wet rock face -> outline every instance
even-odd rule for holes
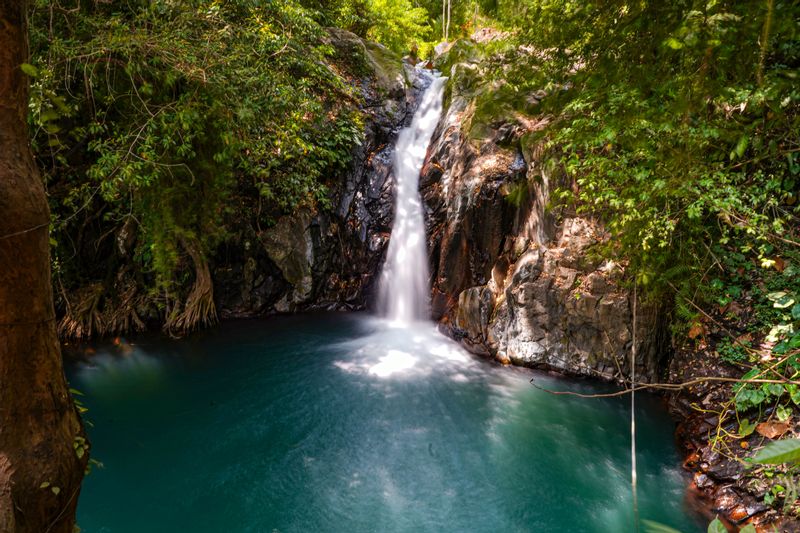
[[[623,266],[599,259],[596,248],[608,238],[598,222],[563,212],[558,219],[546,209],[552,177],[530,135],[547,124],[546,119],[521,119],[502,113],[476,109],[477,94],[469,80],[480,75],[475,65],[456,64],[452,69],[450,104],[434,136],[421,179],[421,190],[427,213],[427,231],[431,256],[433,315],[451,335],[472,351],[509,363],[557,370],[568,373],[614,379],[630,376],[630,352],[634,337],[632,326],[633,296],[622,284]],[[666,333],[656,307],[639,302],[637,311],[636,364],[637,379],[655,380],[659,374]]]
[[[257,316],[277,312],[292,312],[315,309],[348,310],[364,308],[372,301],[391,228],[393,213],[393,185],[392,165],[396,135],[412,116],[422,89],[412,67],[405,65],[382,46],[367,42],[348,32],[331,29],[330,43],[344,52],[358,47],[366,58],[368,71],[362,84],[366,115],[364,142],[354,150],[349,172],[331,179],[330,210],[305,210],[279,219],[272,227],[260,230],[249,229],[227,244],[213,271],[217,307],[223,317]]]

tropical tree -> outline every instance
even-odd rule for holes
[[[7,533],[72,533],[81,482],[88,459],[88,446],[79,417],[66,384],[56,329],[50,276],[49,237],[50,217],[42,181],[31,152],[26,119],[28,107],[27,1],[1,0],[0,19],[4,29],[0,34],[0,531]]]

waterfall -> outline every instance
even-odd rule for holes
[[[427,319],[429,315],[428,258],[422,204],[418,188],[420,172],[426,156],[428,146],[441,114],[444,83],[446,79],[420,69],[418,75],[431,77],[432,81],[427,89],[409,127],[403,129],[398,136],[394,158],[394,174],[396,182],[395,216],[386,259],[380,281],[380,305],[384,315],[393,322],[404,323]]]

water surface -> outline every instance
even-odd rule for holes
[[[178,342],[150,336],[136,340],[132,348],[102,350],[89,362],[69,367],[70,383],[85,394],[94,457],[105,464],[87,476],[79,507],[79,523],[84,533],[197,532],[620,532],[633,530],[629,478],[629,415],[627,399],[590,400],[546,394],[528,384],[531,377],[548,388],[593,391],[587,383],[553,379],[522,369],[501,367],[468,355],[424,323],[401,329],[362,314],[312,315],[228,323]],[[637,416],[641,515],[689,532],[702,530],[684,506],[684,487],[673,442],[673,425],[657,400],[640,395]]]

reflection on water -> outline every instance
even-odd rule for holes
[[[116,348],[69,369],[71,384],[85,393],[94,456],[106,465],[88,476],[79,506],[79,523],[84,532],[357,532],[632,531],[632,517],[628,472],[629,450],[628,405],[624,400],[557,397],[530,387],[531,371],[497,366],[470,356],[427,323],[401,328],[361,315],[312,315],[228,324],[178,342],[146,337],[137,340],[128,355],[114,355]],[[637,419],[639,429],[640,511],[643,518],[664,522],[687,533],[702,530],[684,508],[684,485],[672,439],[672,425],[658,402],[642,395]],[[597,390],[586,384],[537,376],[536,381],[551,389]]]
[[[164,366],[159,358],[134,345],[126,344],[121,347],[108,348],[100,350],[92,356],[90,360],[77,368],[77,377],[86,393],[98,395],[128,394],[128,388],[134,386],[139,390],[153,390],[168,384],[163,374]]]

